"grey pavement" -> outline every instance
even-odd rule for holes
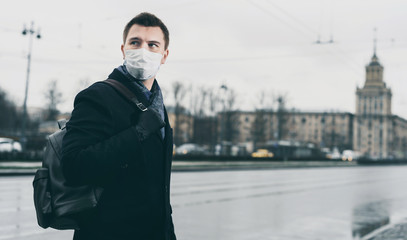
[[[273,240],[375,240],[384,239],[389,240],[404,239],[406,225],[404,221],[407,217],[407,194],[404,184],[407,180],[407,166],[387,166],[385,167],[366,167],[298,168],[256,171],[252,170],[228,171],[175,172],[172,177],[171,200],[173,208],[173,216],[178,239],[210,240],[256,240],[260,239]],[[54,239],[65,240],[72,239],[72,231],[58,231],[50,229],[44,230],[37,226],[32,200],[32,176],[1,176],[0,184],[0,240],[33,239],[49,240]]]

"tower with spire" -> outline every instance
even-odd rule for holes
[[[370,62],[366,67],[366,78],[363,88],[357,88],[356,93],[356,109],[354,121],[354,142],[353,140],[354,149],[366,156],[376,158],[388,158],[392,150],[392,117],[391,104],[392,94],[390,88],[387,88],[386,84],[383,79],[383,67],[380,63],[376,51],[376,45],[377,41],[375,36],[374,41],[373,55]]]
[[[357,88],[356,95],[356,115],[377,115],[384,116],[392,114],[391,108],[391,104],[392,94],[390,88],[387,88],[386,84],[383,79],[383,72],[384,68],[380,63],[378,58],[375,51],[370,62],[366,67],[366,77],[365,82],[363,88]]]

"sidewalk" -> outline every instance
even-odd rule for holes
[[[258,161],[173,161],[172,167],[172,171],[176,172],[179,171],[206,171],[229,170],[243,170],[266,169],[300,168],[332,167],[348,167],[357,166],[357,162],[329,161]],[[37,169],[41,167],[41,162],[29,162],[8,161],[4,162],[0,162],[0,175],[34,175]]]

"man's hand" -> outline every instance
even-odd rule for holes
[[[141,113],[137,123],[136,124],[136,129],[139,134],[141,139],[139,140],[144,140],[153,133],[165,126],[165,122],[162,119],[160,115],[156,111],[151,109],[152,108],[148,108],[146,111],[142,112]]]

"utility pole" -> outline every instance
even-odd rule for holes
[[[34,31],[34,23],[32,20],[30,29],[27,29],[25,25],[24,28],[22,32],[23,35],[29,35],[29,46],[27,58],[27,70],[26,79],[25,94],[23,106],[23,116],[22,125],[21,140],[23,151],[27,150],[26,149],[26,141],[27,143],[26,132],[27,112],[27,99],[28,95],[29,79],[30,73],[31,55],[32,49],[33,35],[36,34],[36,38],[40,40],[41,37],[39,29],[36,31]]]

